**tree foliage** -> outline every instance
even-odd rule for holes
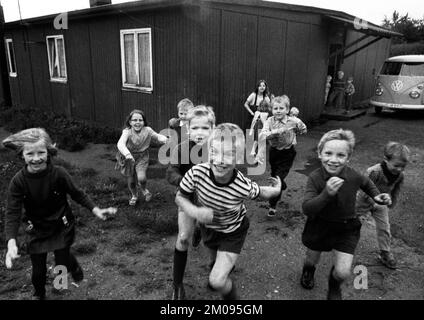
[[[401,16],[400,13],[395,10],[390,18],[385,15],[382,26],[392,30],[393,31],[401,33],[404,35],[404,39],[400,39],[396,42],[405,42],[410,43],[424,41],[424,19],[413,19],[407,14]]]

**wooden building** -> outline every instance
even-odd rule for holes
[[[325,79],[328,73],[334,73],[340,68],[348,75],[354,75],[357,89],[355,102],[371,97],[375,73],[388,55],[392,37],[398,34],[366,22],[346,13],[317,8],[254,0],[146,0],[113,5],[91,0],[91,8],[70,12],[63,16],[52,15],[12,22],[4,24],[5,48],[12,105],[32,106],[121,128],[125,117],[134,107],[144,110],[151,126],[157,130],[166,127],[169,119],[177,114],[176,103],[187,96],[196,104],[207,104],[214,107],[218,122],[244,123],[248,116],[243,104],[259,79],[266,79],[273,93],[277,95],[285,93],[291,98],[292,104],[300,109],[302,119],[308,121],[318,118],[323,109]]]

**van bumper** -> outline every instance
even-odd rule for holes
[[[424,110],[424,105],[420,105],[400,104],[396,104],[381,102],[370,100],[370,104],[377,107],[381,107],[393,109],[415,110]]]

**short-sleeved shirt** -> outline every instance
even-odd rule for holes
[[[246,208],[243,200],[258,198],[260,191],[258,184],[243,175],[239,170],[235,169],[231,180],[226,184],[221,184],[215,180],[213,172],[209,163],[204,163],[192,167],[184,176],[180,184],[180,191],[182,194],[190,197],[194,192],[197,197],[197,205],[207,207],[213,209],[214,214],[213,221],[205,226],[219,232],[228,233],[235,231],[239,228],[246,214]]]
[[[131,129],[127,128],[122,131],[127,131],[128,137],[127,143],[126,145],[128,149],[131,153],[137,153],[142,152],[148,149],[152,138],[157,139],[158,134],[151,128],[147,126],[148,127],[143,127],[139,134],[134,133]]]

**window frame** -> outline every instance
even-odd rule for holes
[[[67,83],[68,77],[66,58],[65,44],[64,35],[60,34],[62,35],[52,35],[46,36],[46,43],[48,58],[50,81],[54,82]],[[58,39],[62,39],[63,43],[63,57],[65,73],[65,76],[54,77],[53,74],[53,69],[52,69],[50,53],[49,46],[49,39],[54,39],[54,50],[56,51],[56,55],[58,55]],[[59,67],[59,73],[60,71],[60,65]]]
[[[5,38],[5,46],[7,58],[8,71],[9,77],[17,77],[17,76],[16,56],[14,50],[13,39],[11,38]],[[14,73],[12,70],[12,61],[10,55],[10,48],[9,44],[11,44],[12,53],[14,58],[13,61]]]
[[[152,33],[151,28],[137,28],[135,29],[124,29],[120,30],[121,61],[122,83],[122,87],[125,89],[130,89],[139,91],[147,93],[152,93],[154,88],[153,81],[153,65],[152,46]],[[149,37],[149,50],[150,82],[151,83],[150,87],[144,87],[144,86],[126,83],[126,79],[125,56],[125,51],[124,36],[129,34],[133,34],[134,44],[134,54],[136,67],[135,70],[137,79],[140,83],[139,66],[139,60],[138,53],[139,47],[138,38],[138,34],[145,34],[147,33]]]

